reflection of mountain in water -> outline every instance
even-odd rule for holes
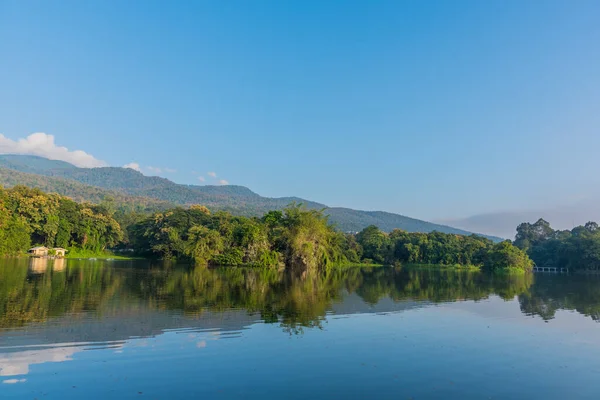
[[[35,346],[68,343],[118,343],[133,337],[150,337],[160,334],[166,330],[185,329],[225,331],[231,332],[243,330],[249,325],[256,322],[260,316],[239,310],[229,310],[221,312],[205,312],[199,317],[182,315],[162,310],[148,309],[142,310],[124,310],[113,315],[101,316],[88,316],[75,319],[69,316],[60,317],[44,323],[34,323],[29,325],[27,330],[16,335],[0,333],[0,348],[5,347],[1,352],[10,352],[12,347]]]
[[[338,315],[342,315],[366,313],[383,313],[404,311],[428,305],[430,302],[419,302],[408,300],[395,301],[388,297],[380,299],[377,303],[373,304],[366,303],[357,293],[349,293],[344,296],[343,301],[332,304],[332,313]]]

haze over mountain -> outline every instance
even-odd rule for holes
[[[573,228],[584,224],[589,221],[600,222],[600,200],[596,199],[580,200],[560,207],[536,210],[511,211],[488,213],[476,215],[461,219],[438,220],[436,222],[444,224],[449,224],[457,228],[474,231],[509,239],[514,239],[516,232],[516,228],[520,223],[525,222],[533,223],[540,218],[542,218],[549,222],[554,229],[564,230]]]
[[[375,225],[386,232],[398,228],[413,232],[429,232],[434,230],[446,233],[471,234],[471,232],[440,224],[436,224],[396,214],[380,211],[363,211],[340,207],[328,207],[323,204],[295,197],[270,198],[260,196],[244,186],[227,185],[215,186],[181,185],[164,178],[147,176],[133,169],[116,167],[80,168],[68,163],[29,155],[0,155],[0,184],[6,186],[21,184],[69,196],[77,200],[100,201],[105,196],[110,196],[121,202],[137,204],[152,210],[177,205],[202,204],[216,210],[225,210],[238,215],[259,216],[269,210],[283,208],[293,202],[302,203],[312,209],[327,209],[330,219],[340,230],[356,232],[370,225]]]

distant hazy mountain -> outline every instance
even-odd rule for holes
[[[461,229],[483,233],[504,238],[513,239],[516,233],[516,227],[523,222],[528,222],[532,223],[542,218],[549,222],[554,229],[571,229],[576,226],[583,225],[589,221],[600,222],[600,201],[592,200],[587,200],[551,209],[490,213],[477,215],[462,219],[439,221],[442,223],[446,223]]]
[[[132,169],[113,167],[91,168],[78,168],[65,162],[50,160],[35,156],[15,155],[0,155],[0,184],[6,186],[21,184],[69,196],[81,200],[99,201],[103,195],[118,196],[129,196],[127,201],[143,202],[150,198],[149,204],[151,208],[173,204],[202,204],[214,209],[225,210],[238,215],[259,216],[269,210],[283,208],[292,202],[302,203],[310,208],[317,209],[327,208],[326,213],[330,215],[330,221],[343,231],[359,231],[370,225],[375,225],[386,232],[398,228],[413,232],[428,232],[436,230],[444,233],[469,234],[473,231],[463,230],[440,224],[436,224],[396,214],[378,211],[362,211],[336,207],[329,208],[325,205],[295,197],[270,198],[261,196],[244,187],[231,185],[221,186],[202,186],[177,184],[165,178],[146,176]]]

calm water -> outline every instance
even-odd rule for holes
[[[295,276],[264,270],[191,268],[147,263],[58,260],[1,260],[0,265],[0,398],[30,399],[181,398],[227,399],[306,398],[467,399],[600,399],[600,280],[596,277],[542,275],[509,279],[476,274],[411,271],[390,268],[341,270],[325,276]]]

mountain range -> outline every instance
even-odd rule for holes
[[[20,184],[68,196],[78,201],[100,202],[108,196],[117,202],[135,205],[148,210],[164,209],[177,205],[203,204],[211,209],[228,211],[235,215],[259,216],[270,210],[281,209],[294,202],[303,204],[310,209],[325,209],[330,221],[339,229],[346,232],[357,232],[370,225],[375,225],[385,232],[398,228],[411,232],[428,232],[435,231],[468,235],[472,232],[384,211],[363,211],[340,207],[329,207],[323,204],[295,197],[270,198],[261,196],[245,187],[233,185],[214,186],[208,185],[190,185],[178,184],[162,177],[146,176],[134,169],[115,167],[80,168],[65,162],[27,155],[0,155],[0,185],[10,187]],[[496,237],[487,236],[493,240],[500,240]]]

